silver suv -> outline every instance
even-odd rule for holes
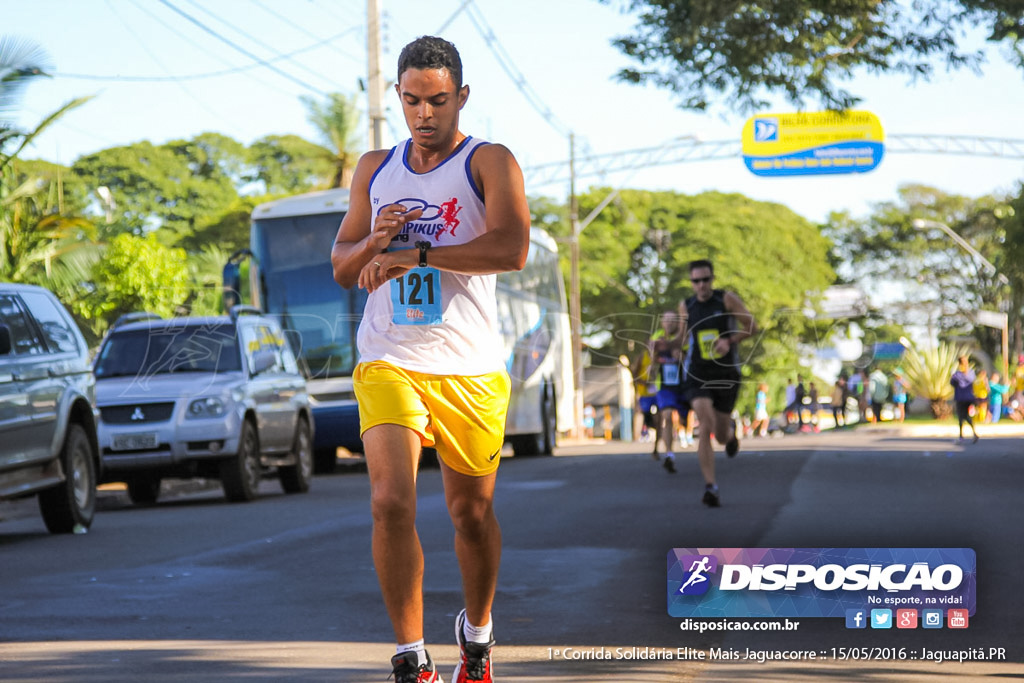
[[[152,314],[130,314],[117,322],[105,338],[96,357],[97,403],[100,411],[99,438],[105,481],[125,481],[132,502],[149,505],[158,499],[162,478],[218,478],[229,501],[249,501],[256,497],[261,476],[273,466],[286,493],[307,492],[313,472],[312,438],[314,426],[304,378],[289,343],[278,323],[250,307],[237,306],[225,317],[160,319]]]
[[[44,522],[51,533],[66,533],[85,530],[91,525],[96,507],[96,487],[100,465],[97,446],[95,386],[86,343],[74,321],[52,293],[38,286],[1,283],[0,288],[0,499],[15,498],[36,494]]]

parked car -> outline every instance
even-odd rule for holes
[[[36,495],[46,527],[51,533],[66,533],[88,529],[93,520],[96,504],[96,487],[101,467],[97,444],[97,415],[95,405],[95,384],[86,343],[74,320],[51,292],[39,286],[0,283],[0,500]]]
[[[229,316],[161,319],[151,314],[125,316],[115,324],[100,346],[94,366],[100,415],[99,436],[105,481],[125,481],[130,499],[137,504],[153,504],[158,498],[163,478],[219,478],[228,501],[249,501],[256,497],[261,477],[274,467],[285,493],[307,492],[313,473],[313,418],[304,380],[289,342],[278,323],[251,307],[235,306]]]

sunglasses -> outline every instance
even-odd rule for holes
[[[707,276],[709,277],[695,278],[690,279],[691,283],[696,284],[707,283],[711,281],[713,277]]]

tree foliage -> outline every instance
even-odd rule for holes
[[[669,192],[625,190],[592,221],[580,234],[580,282],[583,334],[591,343],[592,363],[610,364],[623,354],[634,358],[657,328],[659,315],[666,310],[676,310],[681,300],[691,295],[688,266],[691,260],[708,258],[715,264],[716,286],[737,292],[754,315],[759,329],[756,339],[745,344],[747,377],[758,380],[769,378],[781,387],[781,379],[797,367],[796,341],[808,335],[815,339],[820,323],[806,314],[805,307],[835,279],[828,262],[829,242],[815,226],[781,205],[756,201],[738,194],[710,192],[692,196]],[[580,197],[580,217],[585,217],[608,196],[609,189],[597,188]],[[534,213],[556,217],[560,212],[535,202]],[[570,269],[565,249],[562,260],[567,282]],[[557,234],[568,238],[568,226],[557,225]]]
[[[71,304],[76,314],[89,322],[94,334],[98,334],[122,314],[134,311],[150,311],[166,317],[181,313],[188,300],[192,286],[189,268],[184,250],[165,246],[152,234],[142,237],[126,233],[114,237],[107,246],[103,258],[93,267],[90,279],[91,291]]]
[[[12,36],[0,36],[0,152],[2,152],[4,143],[11,128],[8,118],[13,114],[22,91],[31,80],[45,75],[49,67],[49,56],[38,44]]]
[[[993,356],[997,355],[1000,341],[998,331],[972,324],[976,310],[1004,310],[1010,293],[997,276],[1013,271],[1007,250],[1007,219],[1013,212],[1004,199],[992,196],[973,198],[949,194],[920,184],[900,187],[898,201],[877,204],[867,219],[855,220],[844,214],[832,214],[824,229],[835,244],[834,250],[844,278],[864,283],[879,298],[888,300],[880,317],[907,325],[916,325],[933,329],[938,337],[965,333],[973,335],[980,347]],[[917,229],[913,226],[916,218],[946,225],[997,267],[994,273],[940,228]]]
[[[934,417],[942,419],[950,416],[951,410],[948,402],[953,398],[954,391],[950,381],[959,356],[968,352],[965,347],[955,344],[940,343],[936,346],[922,349],[913,346],[907,349],[902,360],[911,393],[929,400]]]
[[[340,93],[330,93],[326,102],[321,102],[310,96],[302,96],[300,99],[307,108],[309,121],[318,131],[326,148],[327,158],[333,166],[334,172],[328,184],[328,188],[348,187],[351,183],[351,176],[360,152],[360,136],[357,129],[359,121],[359,111],[355,95],[347,95]]]
[[[326,148],[294,135],[270,135],[259,139],[250,146],[251,181],[262,183],[264,194],[290,195],[325,187],[334,172],[331,153]]]
[[[117,230],[139,235],[155,230],[164,231],[164,241],[170,244],[193,231],[209,217],[222,212],[239,196],[217,157],[211,157],[208,150],[201,145],[178,141],[158,146],[145,141],[126,146],[110,148],[78,159],[72,166],[72,171],[93,188],[104,186],[109,188],[117,207]]]
[[[815,99],[825,108],[842,110],[855,106],[860,99],[840,86],[857,71],[903,73],[912,79],[930,77],[938,66],[979,69],[984,57],[957,44],[966,29],[981,26],[990,40],[1005,44],[1012,56],[1024,69],[1024,8],[1018,0],[920,0],[910,3],[899,0],[768,0],[753,2],[738,0],[630,0],[623,5],[638,18],[633,34],[616,38],[615,45],[638,64],[619,72],[621,81],[652,84],[676,92],[684,109],[704,110],[717,97],[742,111],[752,112],[767,106],[767,95],[781,94],[801,108],[807,98]]]

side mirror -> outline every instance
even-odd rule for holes
[[[9,355],[12,349],[12,341],[9,327],[6,324],[0,323],[0,355]]]
[[[311,372],[308,364],[302,351],[303,346],[301,333],[297,330],[293,329],[285,329],[285,336],[291,350],[295,358],[301,374],[308,380],[311,376]]]
[[[251,371],[253,375],[259,374],[273,367],[276,363],[276,353],[271,350],[258,350],[253,354]]]

